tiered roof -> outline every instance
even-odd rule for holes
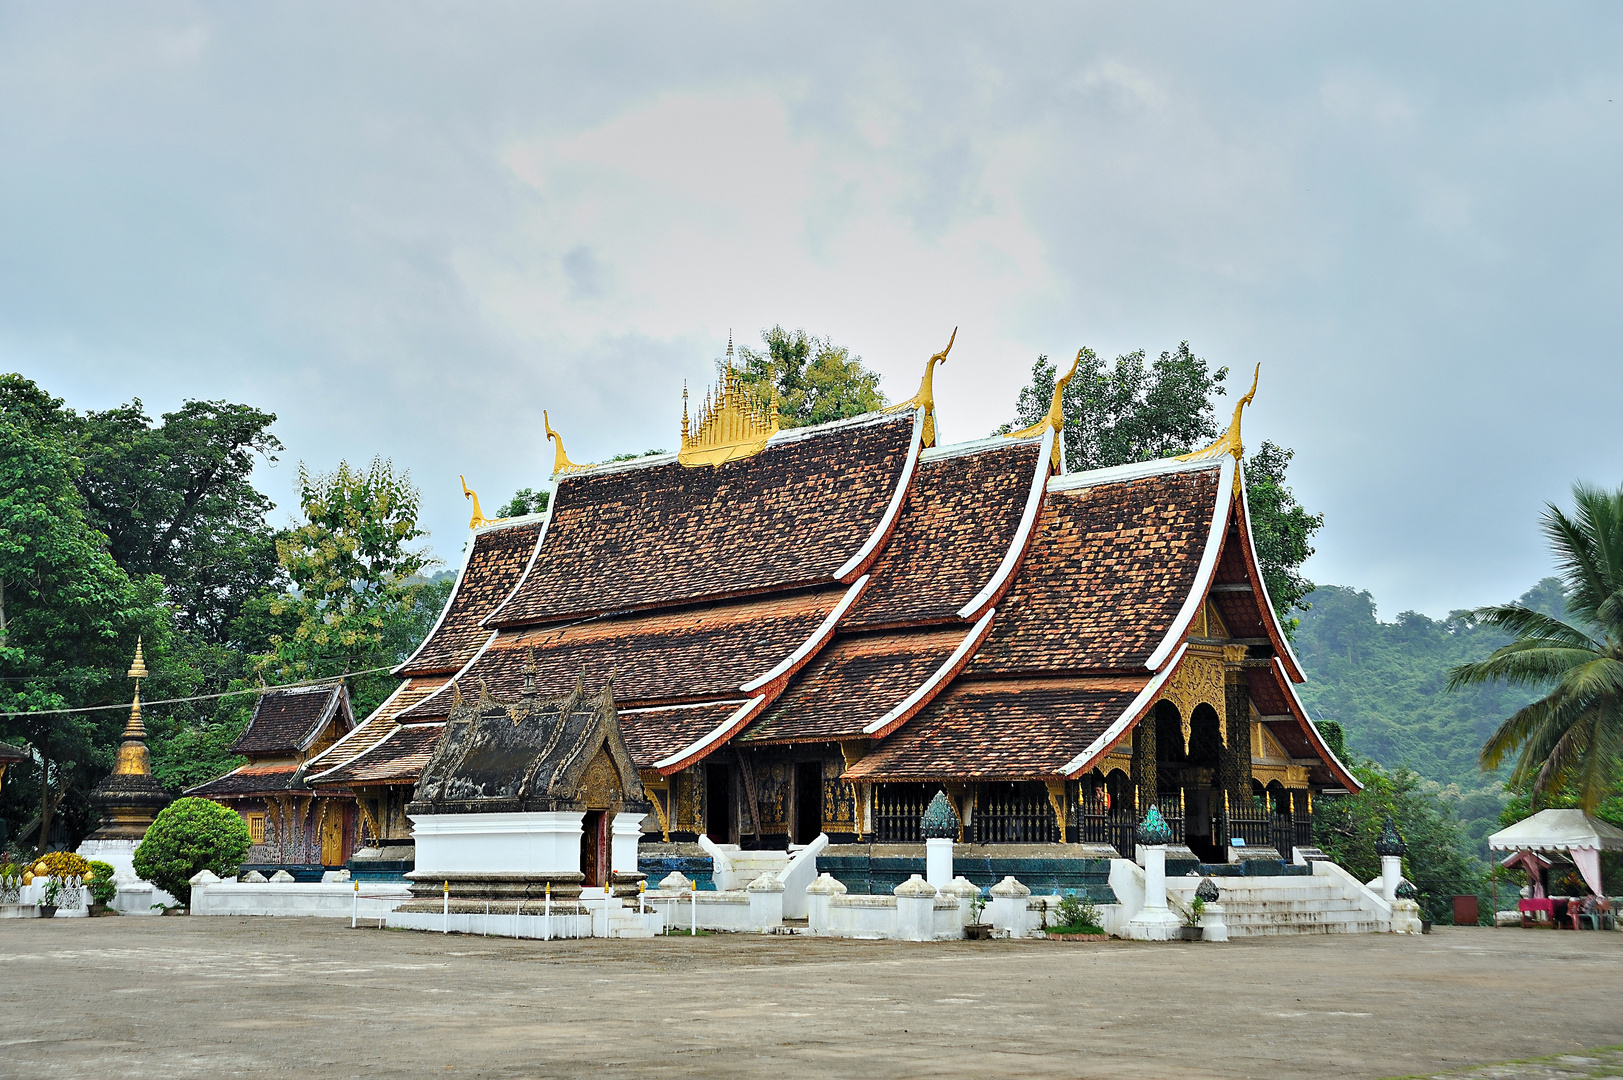
[[[1220,452],[1070,475],[1056,474],[1058,426],[955,446],[930,447],[925,403],[905,409],[773,434],[753,456],[693,467],[670,455],[606,466],[560,469],[547,515],[479,528],[441,622],[400,673],[402,687],[366,724],[318,758],[315,784],[407,783],[419,775],[460,689],[509,699],[521,691],[533,656],[533,692],[546,697],[613,684],[626,748],[639,768],[670,774],[736,740],[752,745],[839,741],[853,748],[850,779],[1030,779],[1080,776],[1126,735],[1178,664],[1206,599],[1254,657],[1246,670],[1258,707],[1292,753],[1321,760],[1320,780],[1357,785],[1317,735],[1289,684],[1302,678],[1269,606],[1252,547],[1237,456]]]
[[[305,781],[308,769],[303,757],[324,732],[334,729],[340,741],[355,736],[361,729],[355,727],[347,690],[341,682],[306,686],[266,689],[258,695],[249,723],[230,749],[248,758],[248,763],[221,777],[185,791],[188,796],[214,798],[282,794],[298,791],[311,792]]]

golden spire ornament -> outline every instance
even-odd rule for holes
[[[936,413],[933,395],[933,369],[939,363],[944,363],[955,341],[957,327],[955,327],[945,348],[928,359],[919,390],[912,398],[881,410],[888,413],[916,407],[923,410],[924,426],[922,446],[933,447],[937,440]]]
[[[684,386],[684,422],[678,461],[685,466],[718,465],[752,456],[761,451],[780,426],[776,387],[764,399],[747,384],[742,374],[733,367],[734,350],[730,333],[727,357],[722,369],[720,385],[706,395],[704,406],[690,422],[687,411],[687,390]]]
[[[1235,404],[1230,425],[1221,437],[1209,446],[1191,453],[1178,456],[1176,460],[1202,460],[1218,458],[1231,453],[1237,463],[1241,461],[1244,449],[1241,434],[1241,416],[1243,408],[1254,400],[1260,373],[1260,362],[1254,370],[1253,382],[1249,391]]]
[[[543,415],[546,437],[555,443],[555,458],[553,472],[553,476],[560,476],[583,471],[590,466],[578,465],[570,461],[567,455],[561,435],[551,428],[547,413],[544,409]]]
[[[1035,424],[1020,430],[1007,433],[1006,437],[1017,438],[1041,435],[1045,428],[1052,428],[1054,435],[1054,447],[1052,453],[1052,464],[1056,469],[1060,466],[1062,450],[1061,440],[1064,427],[1063,394],[1077,371],[1085,349],[1080,349],[1068,372],[1056,381],[1048,413]]]

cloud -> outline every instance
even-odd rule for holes
[[[912,393],[924,358],[961,327],[952,362],[935,383],[948,437],[978,437],[1004,419],[1037,352],[1163,350],[1186,338],[1215,363],[1264,369],[1249,435],[1294,446],[1296,491],[1328,518],[1310,574],[1375,590],[1385,610],[1448,608],[1513,597],[1548,568],[1534,519],[1576,477],[1617,484],[1623,455],[1610,431],[1618,386],[1621,130],[1612,42],[1623,17],[1603,6],[1530,14],[1507,8],[1272,9],[898,6],[643,9],[637,16],[517,4],[240,7],[181,4],[0,8],[0,366],[21,369],[84,408],[140,396],[158,410],[189,396],[246,400],[274,410],[291,455],[321,467],[383,453],[414,470],[440,551],[453,558],[466,533],[459,472],[492,504],[542,479],[552,460],[538,429],[545,408],[578,461],[675,444],[682,382],[704,385],[731,329],[743,341],[776,322],[835,337],[884,374],[892,399]],[[292,494],[286,468],[261,478],[273,498]]]

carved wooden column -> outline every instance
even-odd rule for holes
[[[1156,805],[1157,789],[1157,756],[1156,715],[1153,707],[1139,723],[1133,732],[1133,749],[1131,769],[1131,777],[1136,795],[1136,814],[1141,817],[1152,806]]]
[[[1221,761],[1220,785],[1229,795],[1231,805],[1237,808],[1250,806],[1252,775],[1249,690],[1244,670],[1245,646],[1224,646],[1225,722],[1226,743]]]

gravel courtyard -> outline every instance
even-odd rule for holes
[[[1434,1072],[1623,1043],[1623,934],[1441,928],[1429,937],[1323,936],[1221,945],[1028,942],[910,944],[737,936],[548,943],[360,929],[336,921],[262,918],[108,918],[0,922],[0,1076],[38,1078],[336,1077],[942,1077],[1381,1077]]]

